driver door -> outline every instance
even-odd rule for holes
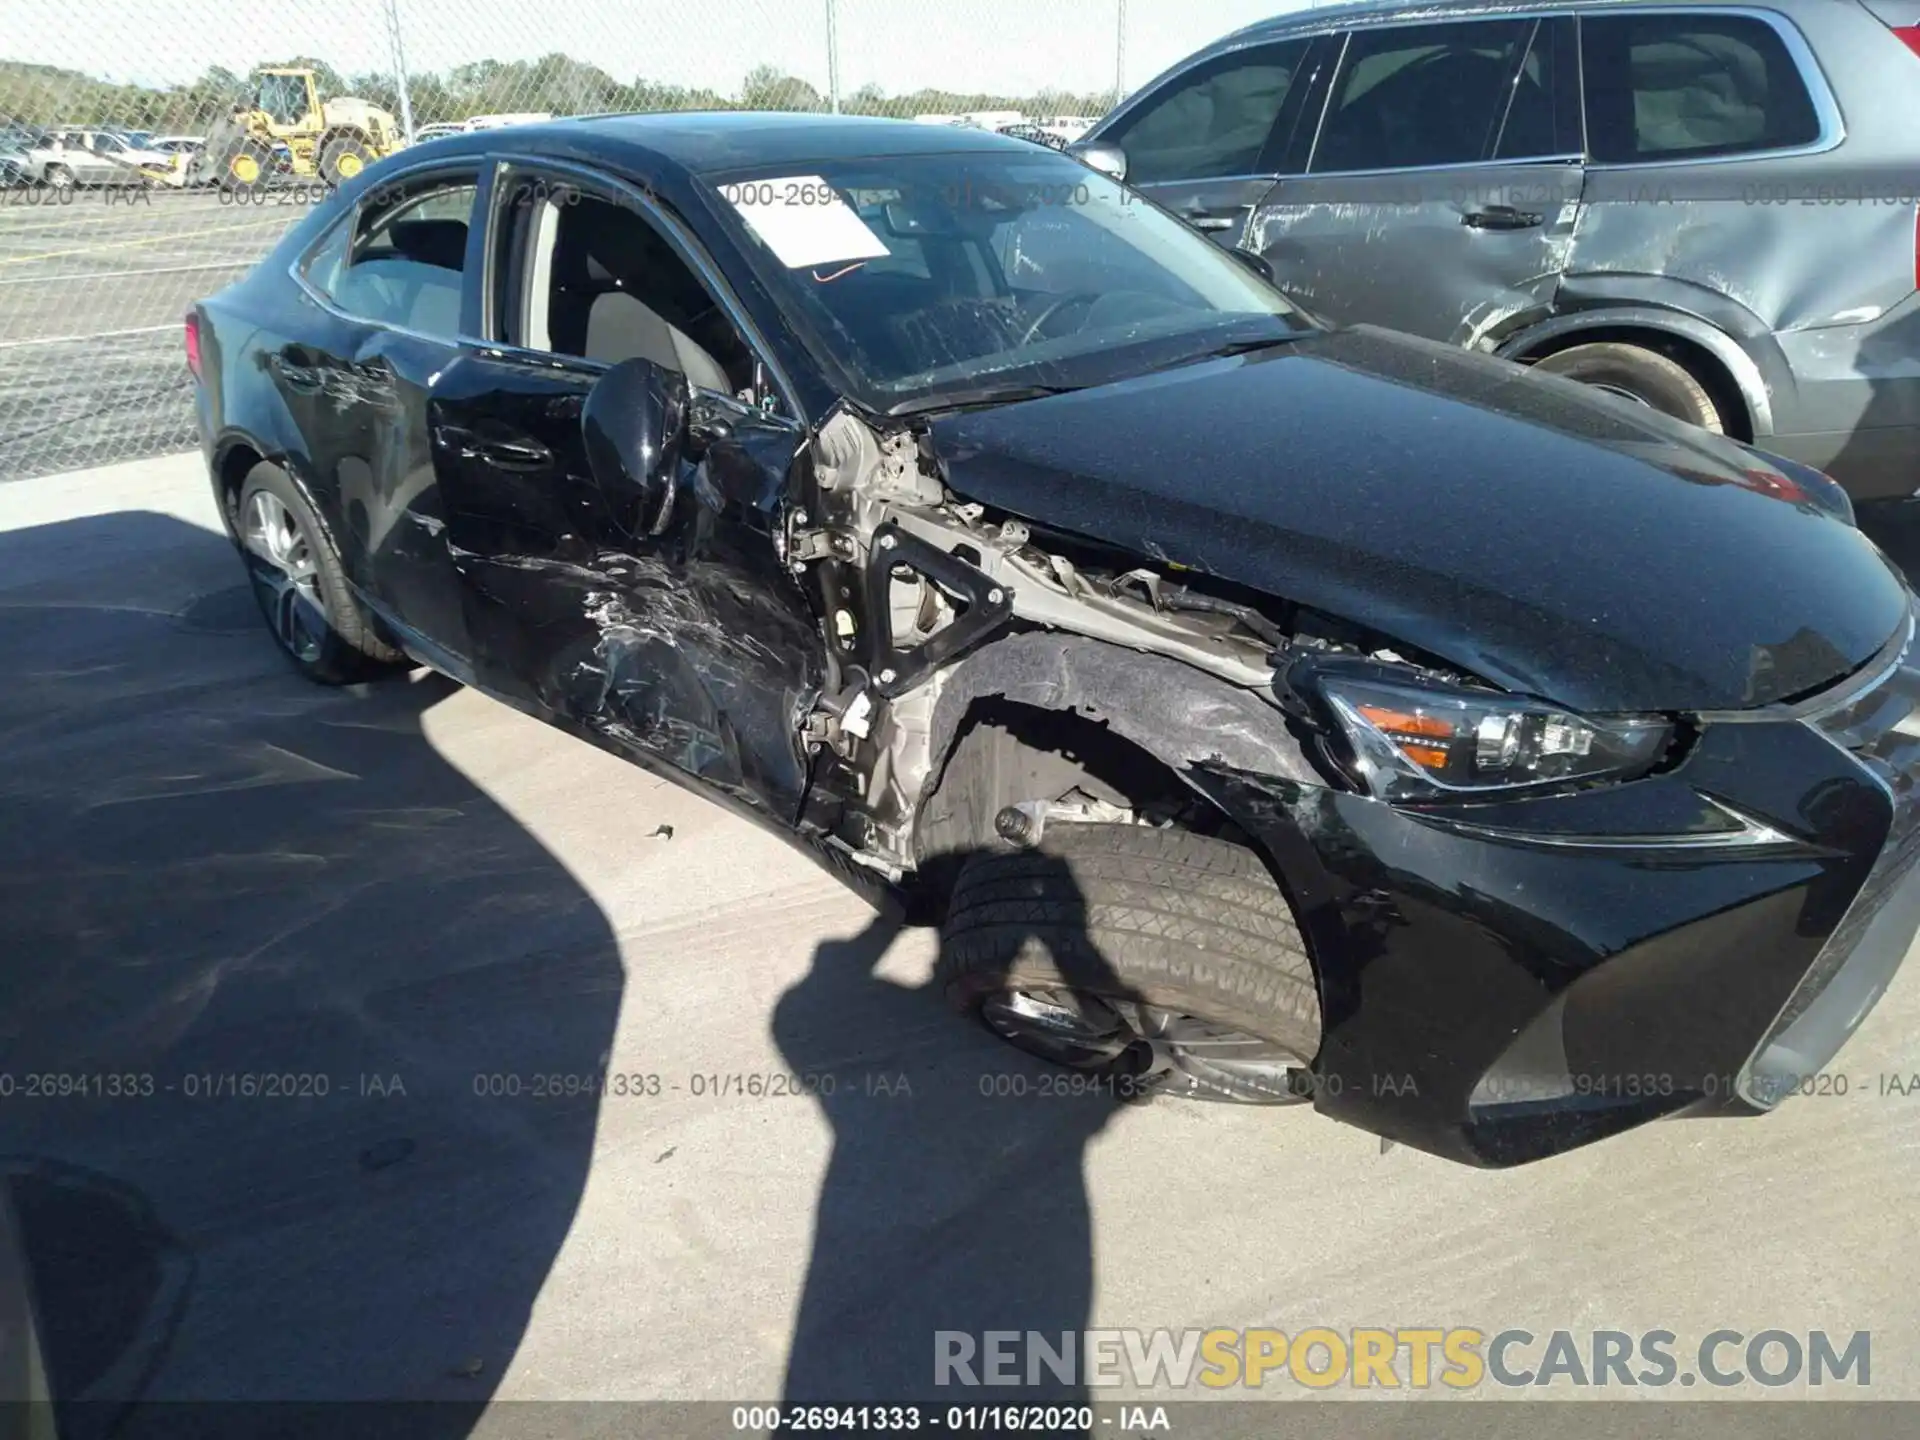
[[[701,278],[692,240],[628,187],[514,163],[494,180],[486,346],[470,346],[433,382],[428,419],[433,461],[463,595],[476,679],[484,689],[649,766],[789,822],[797,815],[807,776],[798,723],[822,684],[825,645],[805,597],[778,557],[790,468],[804,438],[796,419],[728,392],[759,391],[757,358]],[[596,486],[585,451],[581,413],[593,384],[614,362],[641,357],[686,375],[692,392],[690,438],[664,525],[620,510]]]
[[[1246,47],[1210,58],[1174,76],[1138,99],[1090,138],[1123,146],[1127,156],[1126,182],[1229,249],[1239,244],[1255,206],[1275,185],[1303,119],[1311,130],[1308,99],[1316,90],[1315,77],[1333,53],[1317,39],[1309,37]]]

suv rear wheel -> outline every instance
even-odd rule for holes
[[[1034,850],[975,853],[959,874],[942,929],[941,973],[949,998],[1015,1046],[1083,1071],[1121,1097],[1163,1094],[1264,1104],[1293,1103],[1305,1098],[1295,1076],[1309,1067],[1320,1045],[1321,1015],[1312,969],[1287,899],[1253,851],[1229,841],[1173,828],[1076,822],[1050,825]]]
[[[1644,405],[1715,433],[1723,432],[1723,420],[1710,393],[1688,369],[1663,354],[1624,342],[1593,342],[1558,351],[1535,362],[1535,369],[1575,380]]]

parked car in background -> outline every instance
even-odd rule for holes
[[[414,134],[414,142],[418,143],[450,135],[505,128],[516,125],[540,123],[553,118],[550,112],[516,112],[480,115],[454,122],[435,122],[419,127]]]
[[[152,138],[148,148],[165,155],[196,154],[205,148],[205,138],[201,136],[184,135],[160,135]]]
[[[1063,145],[1075,142],[1083,138],[1096,122],[1092,118],[1076,116],[1041,116],[1030,121],[1045,132],[1058,138]]]
[[[173,171],[176,159],[165,153],[137,148],[113,131],[88,127],[56,126],[45,131],[39,142],[26,152],[25,162],[35,182],[53,188],[146,186]]]
[[[999,133],[1057,150],[1064,149],[1069,142],[1060,136],[1033,123],[1022,122],[999,127]]]
[[[465,128],[470,131],[499,129],[520,125],[541,123],[553,119],[551,112],[508,112],[487,114],[470,117],[465,123]]]
[[[1365,320],[1520,360],[1829,470],[1859,500],[1909,496],[1920,484],[1920,295],[1915,295],[1920,175],[1920,0],[1779,0],[1766,7],[1735,3],[1609,3],[1605,0],[1427,0],[1303,11],[1237,32],[1173,67],[1103,119],[1077,150],[1220,240],[1268,259],[1286,291],[1331,321]]]
[[[307,677],[334,684],[421,662],[749,815],[857,883],[896,887],[945,922],[940,975],[949,998],[1010,1042],[1077,1070],[1085,1092],[1301,1103],[1470,1164],[1516,1165],[1671,1114],[1764,1112],[1822,1068],[1875,1002],[1920,928],[1920,679],[1911,591],[1818,472],[1545,374],[1378,327],[1324,328],[1263,279],[1264,260],[1220,250],[1166,212],[1058,153],[987,131],[840,116],[735,113],[614,116],[448,139],[379,164],[302,219],[249,275],[190,309],[185,337],[210,485],[274,639]]]

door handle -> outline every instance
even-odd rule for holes
[[[1543,214],[1523,211],[1509,205],[1490,205],[1465,211],[1462,216],[1462,224],[1470,228],[1509,231],[1533,228],[1542,225],[1544,218]]]
[[[536,440],[482,440],[477,448],[480,458],[503,469],[516,470],[543,470],[552,463],[553,456],[550,448]]]
[[[433,436],[436,446],[454,450],[461,459],[475,459],[507,470],[537,470],[550,466],[554,458],[549,446],[530,438],[503,438],[483,436],[468,427],[444,424],[434,427]]]
[[[1236,222],[1230,217],[1211,215],[1201,212],[1188,212],[1182,217],[1195,229],[1206,232],[1215,232],[1229,229]]]

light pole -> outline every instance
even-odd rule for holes
[[[838,114],[841,110],[840,79],[837,46],[837,24],[835,0],[826,0],[826,28],[829,94],[832,113]]]
[[[414,137],[414,126],[411,108],[409,84],[400,25],[399,0],[387,0],[386,10],[390,44],[396,79],[402,131],[407,143],[412,144]]]
[[[1117,0],[1116,46],[1115,105],[1126,96],[1125,77],[1126,19],[1127,6],[1125,0]]]

